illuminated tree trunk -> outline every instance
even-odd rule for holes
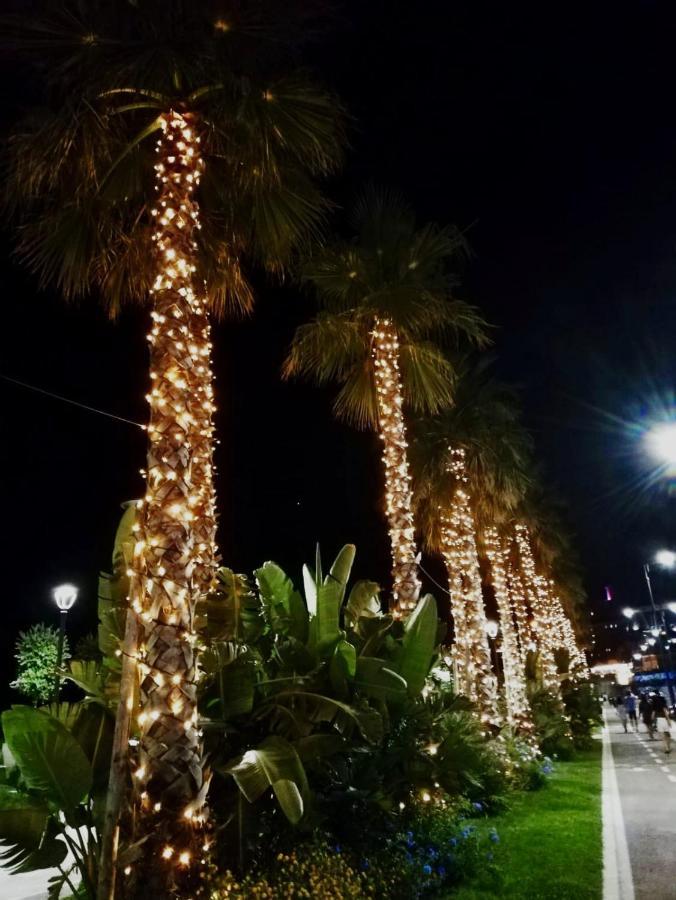
[[[517,545],[518,546],[525,591],[532,613],[532,631],[539,655],[542,669],[543,685],[546,690],[558,694],[559,690],[559,682],[554,655],[555,641],[552,625],[548,586],[546,580],[536,572],[528,530],[525,525],[517,524],[515,528]]]
[[[412,510],[412,486],[409,472],[405,422],[403,415],[403,394],[399,363],[399,343],[396,331],[388,319],[376,319],[373,333],[373,352],[380,438],[383,442],[383,457],[386,485],[386,508],[392,552],[393,614],[397,617],[406,618],[416,606],[421,588],[416,561],[415,525]]]
[[[585,655],[578,645],[572,624],[564,609],[560,600],[554,591],[554,583],[550,580],[550,601],[554,631],[558,645],[562,647],[567,651],[569,659],[569,673],[573,679],[580,678],[589,678],[588,664]]]
[[[497,680],[493,672],[487,633],[474,524],[469,495],[466,489],[465,454],[463,449],[452,449],[449,470],[455,477],[456,486],[450,508],[441,511],[442,551],[448,574],[452,613],[454,622],[454,656],[459,690],[477,703],[483,722],[498,725],[499,721],[497,706]]]
[[[193,196],[203,165],[199,152],[199,139],[190,116],[171,111],[163,117],[156,168],[158,191],[154,234],[157,274],[153,289],[153,326],[150,334],[151,380],[147,490],[141,506],[133,569],[141,588],[135,604],[142,626],[139,650],[141,708],[138,717],[141,734],[139,765],[134,775],[137,788],[140,834],[146,838],[139,870],[139,892],[171,898],[192,885],[199,870],[200,827],[209,778],[204,768],[197,714],[197,677],[194,623],[195,603],[210,586],[216,564],[214,494],[212,471],[213,404],[209,325],[204,302],[195,284],[196,232],[199,227],[199,210]]]
[[[510,602],[516,626],[517,641],[522,664],[525,670],[528,652],[535,649],[535,645],[531,630],[525,589],[518,566],[513,566],[510,562],[507,574]]]
[[[510,599],[507,577],[507,562],[505,549],[497,530],[489,527],[484,534],[484,542],[491,569],[491,576],[498,608],[500,627],[502,635],[502,656],[504,673],[505,693],[509,724],[516,730],[526,735],[531,734],[533,729],[526,692],[524,663],[520,652]]]

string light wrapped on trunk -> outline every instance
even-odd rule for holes
[[[448,507],[440,510],[442,553],[447,569],[454,629],[454,647],[453,654],[458,690],[476,702],[483,722],[495,726],[501,724],[498,709],[497,680],[493,671],[487,633],[477,549],[474,518],[471,509],[465,464],[465,452],[462,448],[449,448],[450,461],[447,470],[453,475],[455,484],[451,502]]]
[[[416,560],[417,551],[412,503],[412,486],[408,463],[408,448],[403,410],[403,391],[399,363],[399,342],[396,330],[389,319],[376,319],[373,331],[372,352],[374,363],[379,432],[383,445],[383,459],[386,476],[386,508],[392,552],[393,614],[396,618],[407,618],[416,607],[421,589]]]
[[[559,682],[554,654],[556,639],[553,628],[549,587],[546,579],[537,573],[533,556],[528,528],[522,524],[516,524],[515,533],[519,556],[524,589],[532,614],[532,633],[539,654],[544,688],[555,694],[559,694]]]
[[[196,601],[210,588],[216,567],[215,534],[216,529],[212,455],[214,406],[210,330],[203,292],[196,284],[197,233],[199,229],[199,207],[193,196],[203,169],[195,123],[190,116],[173,110],[162,117],[156,167],[157,202],[151,212],[155,223],[153,236],[157,273],[152,290],[152,328],[149,335],[151,370],[149,441],[146,494],[140,505],[132,572],[135,586],[134,607],[141,618],[142,634],[139,648],[140,706],[138,717],[140,732],[139,762],[134,779],[141,812],[140,828],[146,839],[146,853],[173,867],[176,881],[191,883],[185,872],[200,860],[204,837],[198,833],[206,815],[204,804],[210,776],[204,771],[197,708],[197,667],[194,619]]]
[[[502,540],[496,528],[490,527],[483,533],[484,543],[491,570],[491,578],[497,603],[502,640],[502,656],[508,721],[511,727],[523,735],[530,736],[533,732],[533,728],[527,696],[524,663],[519,647],[517,633],[514,621],[507,577],[507,554]]]

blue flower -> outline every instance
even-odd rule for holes
[[[362,859],[361,866],[362,870],[365,870],[369,868],[369,861],[368,859],[364,859],[363,861]]]
[[[473,808],[477,811],[479,812],[483,811],[483,807],[482,803],[476,801],[472,803]]]
[[[342,849],[340,844],[336,844],[333,849],[336,853],[340,854]]]
[[[458,842],[457,838],[453,837],[449,839],[449,843],[454,847],[457,846]]]
[[[432,869],[430,865],[426,863],[423,867],[423,873],[426,875],[431,875],[432,873]]]
[[[494,843],[499,843],[500,839],[498,834],[496,830],[494,829],[490,832],[489,836],[490,840]]]
[[[434,858],[439,855],[438,854],[437,850],[433,847],[428,847],[427,850],[427,855],[433,858]]]
[[[443,878],[446,874],[446,869],[444,865],[438,867],[437,872]]]

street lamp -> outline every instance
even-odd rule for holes
[[[664,466],[669,469],[676,469],[676,421],[666,422],[655,425],[645,433],[645,440],[648,451],[653,458]]]
[[[59,672],[63,661],[63,652],[66,633],[66,620],[68,612],[72,607],[77,599],[78,589],[73,585],[68,583],[60,585],[53,589],[53,597],[56,604],[60,611],[60,625],[54,691],[54,702],[58,701],[60,682]]]
[[[635,611],[633,608],[629,607],[624,607],[622,610],[622,614],[626,617],[630,619],[635,615]]]

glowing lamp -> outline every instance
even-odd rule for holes
[[[77,598],[78,590],[73,584],[62,584],[53,589],[53,597],[57,606],[62,613],[66,613],[72,608]]]
[[[657,552],[655,556],[655,562],[663,567],[671,569],[676,565],[676,552],[664,549]]]
[[[647,448],[652,457],[657,461],[664,465],[671,467],[676,467],[676,422],[667,422],[655,426],[646,433],[645,439]]]
[[[630,618],[632,618],[635,614],[635,610],[630,607],[626,607],[622,609],[622,613],[625,617]]]

